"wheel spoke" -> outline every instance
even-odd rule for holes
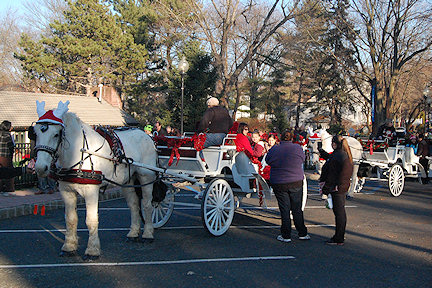
[[[225,223],[228,218],[229,218],[229,216],[227,212],[224,211],[226,210],[222,210],[223,215],[225,216],[224,219],[227,219],[223,221],[225,222],[223,223]]]
[[[229,197],[229,193],[226,193],[223,195],[222,202],[226,202],[224,201]]]
[[[211,202],[211,204],[216,205],[217,205],[217,203],[213,196],[214,195],[210,195],[208,199],[207,197],[207,203],[210,204],[209,202]]]
[[[217,211],[217,209],[213,209],[207,212],[206,213],[207,218],[210,220],[212,219]]]
[[[225,207],[225,205],[231,202],[231,199],[227,199],[225,202],[224,201],[222,205]]]
[[[210,226],[210,228],[211,226],[213,230],[214,229],[215,223],[216,222],[218,217],[217,218],[217,213],[215,213],[214,216],[211,221]]]

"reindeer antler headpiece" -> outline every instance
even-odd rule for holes
[[[63,103],[61,100],[58,104],[57,108],[58,109],[45,111],[45,101],[40,102],[36,99],[37,110],[37,114],[38,112],[39,120],[35,123],[51,123],[60,125],[64,126],[63,120],[62,119],[63,115],[68,111],[68,106],[70,102],[69,100]]]

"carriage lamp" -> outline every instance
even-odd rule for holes
[[[181,76],[181,135],[183,135],[183,128],[184,118],[183,109],[184,103],[183,105],[184,93],[184,76],[186,72],[187,72],[189,68],[189,64],[186,59],[184,55],[178,64],[178,68],[180,72]]]
[[[431,118],[430,115],[430,109],[432,102],[432,98],[430,95],[430,91],[429,87],[426,87],[423,92],[423,94],[425,105],[425,132],[428,131],[429,131]],[[427,122],[427,127],[426,125]]]

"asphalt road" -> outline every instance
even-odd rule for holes
[[[432,185],[421,185],[415,182],[408,182],[402,195],[396,199],[387,192],[386,183],[368,181],[362,194],[357,194],[354,200],[347,201],[348,222],[345,246],[328,246],[323,242],[333,235],[334,219],[332,211],[325,208],[317,193],[317,181],[309,181],[309,197],[305,213],[305,220],[312,239],[308,241],[299,241],[294,230],[292,243],[282,243],[276,240],[280,221],[278,210],[238,209],[231,227],[226,234],[220,237],[214,237],[208,234],[201,224],[200,211],[193,207],[176,207],[171,218],[164,228],[156,230],[154,242],[149,244],[125,242],[130,215],[124,199],[102,202],[100,208],[100,234],[102,255],[98,261],[86,262],[79,257],[63,258],[58,256],[64,237],[64,215],[62,210],[49,211],[45,216],[26,216],[0,221],[0,287],[329,287],[432,287]],[[85,225],[85,211],[81,207],[78,211],[80,245],[78,254],[83,255],[88,236]],[[193,198],[182,192],[175,200],[181,202],[194,202]],[[258,204],[258,199],[248,199],[244,204]],[[277,206],[274,200],[267,203],[269,207]]]

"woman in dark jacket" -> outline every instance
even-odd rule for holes
[[[303,163],[305,159],[305,155],[300,145],[292,143],[293,135],[290,131],[285,131],[282,136],[280,145],[274,146],[267,154],[265,160],[267,164],[271,166],[270,175],[270,182],[278,202],[282,223],[280,231],[281,235],[277,236],[277,240],[284,242],[291,242],[291,227],[290,210],[292,212],[294,223],[300,240],[310,240],[304,221],[303,211],[301,211],[303,195],[303,180],[304,178]]]
[[[344,237],[347,220],[345,208],[345,196],[350,186],[350,180],[353,170],[353,164],[351,152],[346,139],[339,135],[335,135],[332,140],[332,147],[334,151],[329,157],[329,158],[323,167],[320,182],[325,182],[322,190],[325,195],[331,194],[333,205],[333,210],[335,217],[336,226],[335,231],[335,235],[325,243],[332,245],[344,245]]]

